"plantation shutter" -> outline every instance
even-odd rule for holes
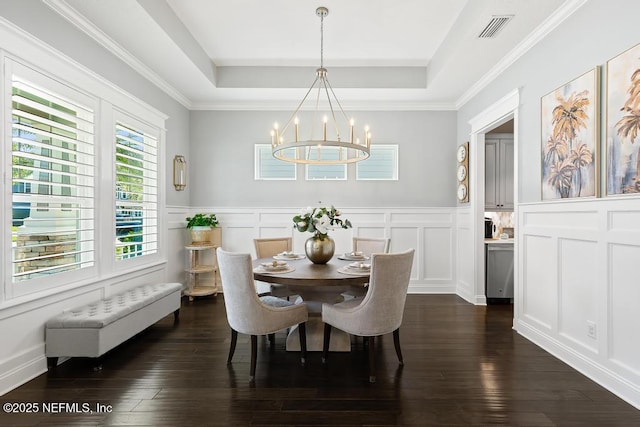
[[[115,192],[115,257],[119,260],[157,253],[158,249],[158,142],[156,137],[130,126],[118,122],[115,127],[116,139],[115,168],[116,172],[115,181],[116,185]]]
[[[13,75],[12,85],[12,281],[16,282],[93,266],[94,262],[94,178],[95,172],[94,139],[94,111],[62,95],[56,94]]]

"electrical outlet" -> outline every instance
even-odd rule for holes
[[[596,325],[595,322],[591,321],[587,321],[587,336],[593,339],[596,339],[597,335]]]

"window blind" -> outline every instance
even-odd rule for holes
[[[279,160],[273,157],[272,152],[271,144],[255,144],[255,174],[254,176],[256,180],[296,180],[296,166],[295,164]],[[292,156],[293,150],[295,149],[287,149],[287,156]]]
[[[306,180],[346,180],[347,169],[346,164],[330,164],[326,165],[318,164],[308,164],[306,167]],[[323,155],[325,160],[338,160],[342,157],[346,156],[345,151],[337,147],[323,147]],[[307,158],[311,160],[319,160],[319,155],[318,150],[310,147],[307,152]]]
[[[94,111],[64,96],[59,95],[14,76],[12,82],[12,281],[16,282],[77,269],[94,266],[94,259]]]
[[[357,163],[356,176],[357,180],[398,180],[398,145],[385,145],[377,144],[370,147],[370,157],[363,161]]]
[[[132,258],[157,253],[158,245],[158,142],[156,137],[130,126],[117,122],[115,128],[116,141],[115,168],[115,254],[117,260]]]

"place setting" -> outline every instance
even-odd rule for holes
[[[338,268],[338,272],[345,274],[355,275],[362,276],[369,275],[371,270],[371,264],[367,263],[359,262],[353,262],[346,266],[339,269]]]
[[[271,262],[266,262],[262,263],[253,270],[256,273],[286,273],[291,272],[296,269],[290,265],[285,261],[275,260]]]
[[[353,252],[348,252],[338,256],[338,259],[344,260],[355,261],[364,261],[369,259],[369,257],[365,255],[364,254],[363,252],[359,251],[351,251]]]
[[[284,261],[289,260],[295,260],[304,259],[306,255],[296,253],[292,251],[284,251],[273,256],[273,259],[278,260]]]

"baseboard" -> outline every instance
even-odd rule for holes
[[[587,377],[616,395],[636,408],[640,410],[640,389],[635,385],[606,367],[587,357],[582,354],[534,328],[521,320],[517,320],[515,329],[518,333],[543,349],[556,357]]]
[[[455,286],[451,284],[410,284],[408,288],[408,293],[411,294],[455,294],[456,292]]]
[[[474,295],[472,290],[470,286],[458,284],[453,293],[454,293],[466,301],[472,304],[477,305],[486,305],[487,301],[485,295]]]
[[[4,361],[0,365],[0,372],[3,372],[0,376],[0,396],[1,396],[33,379],[47,371],[47,366],[46,359],[44,355],[44,344],[35,347],[29,350]]]

